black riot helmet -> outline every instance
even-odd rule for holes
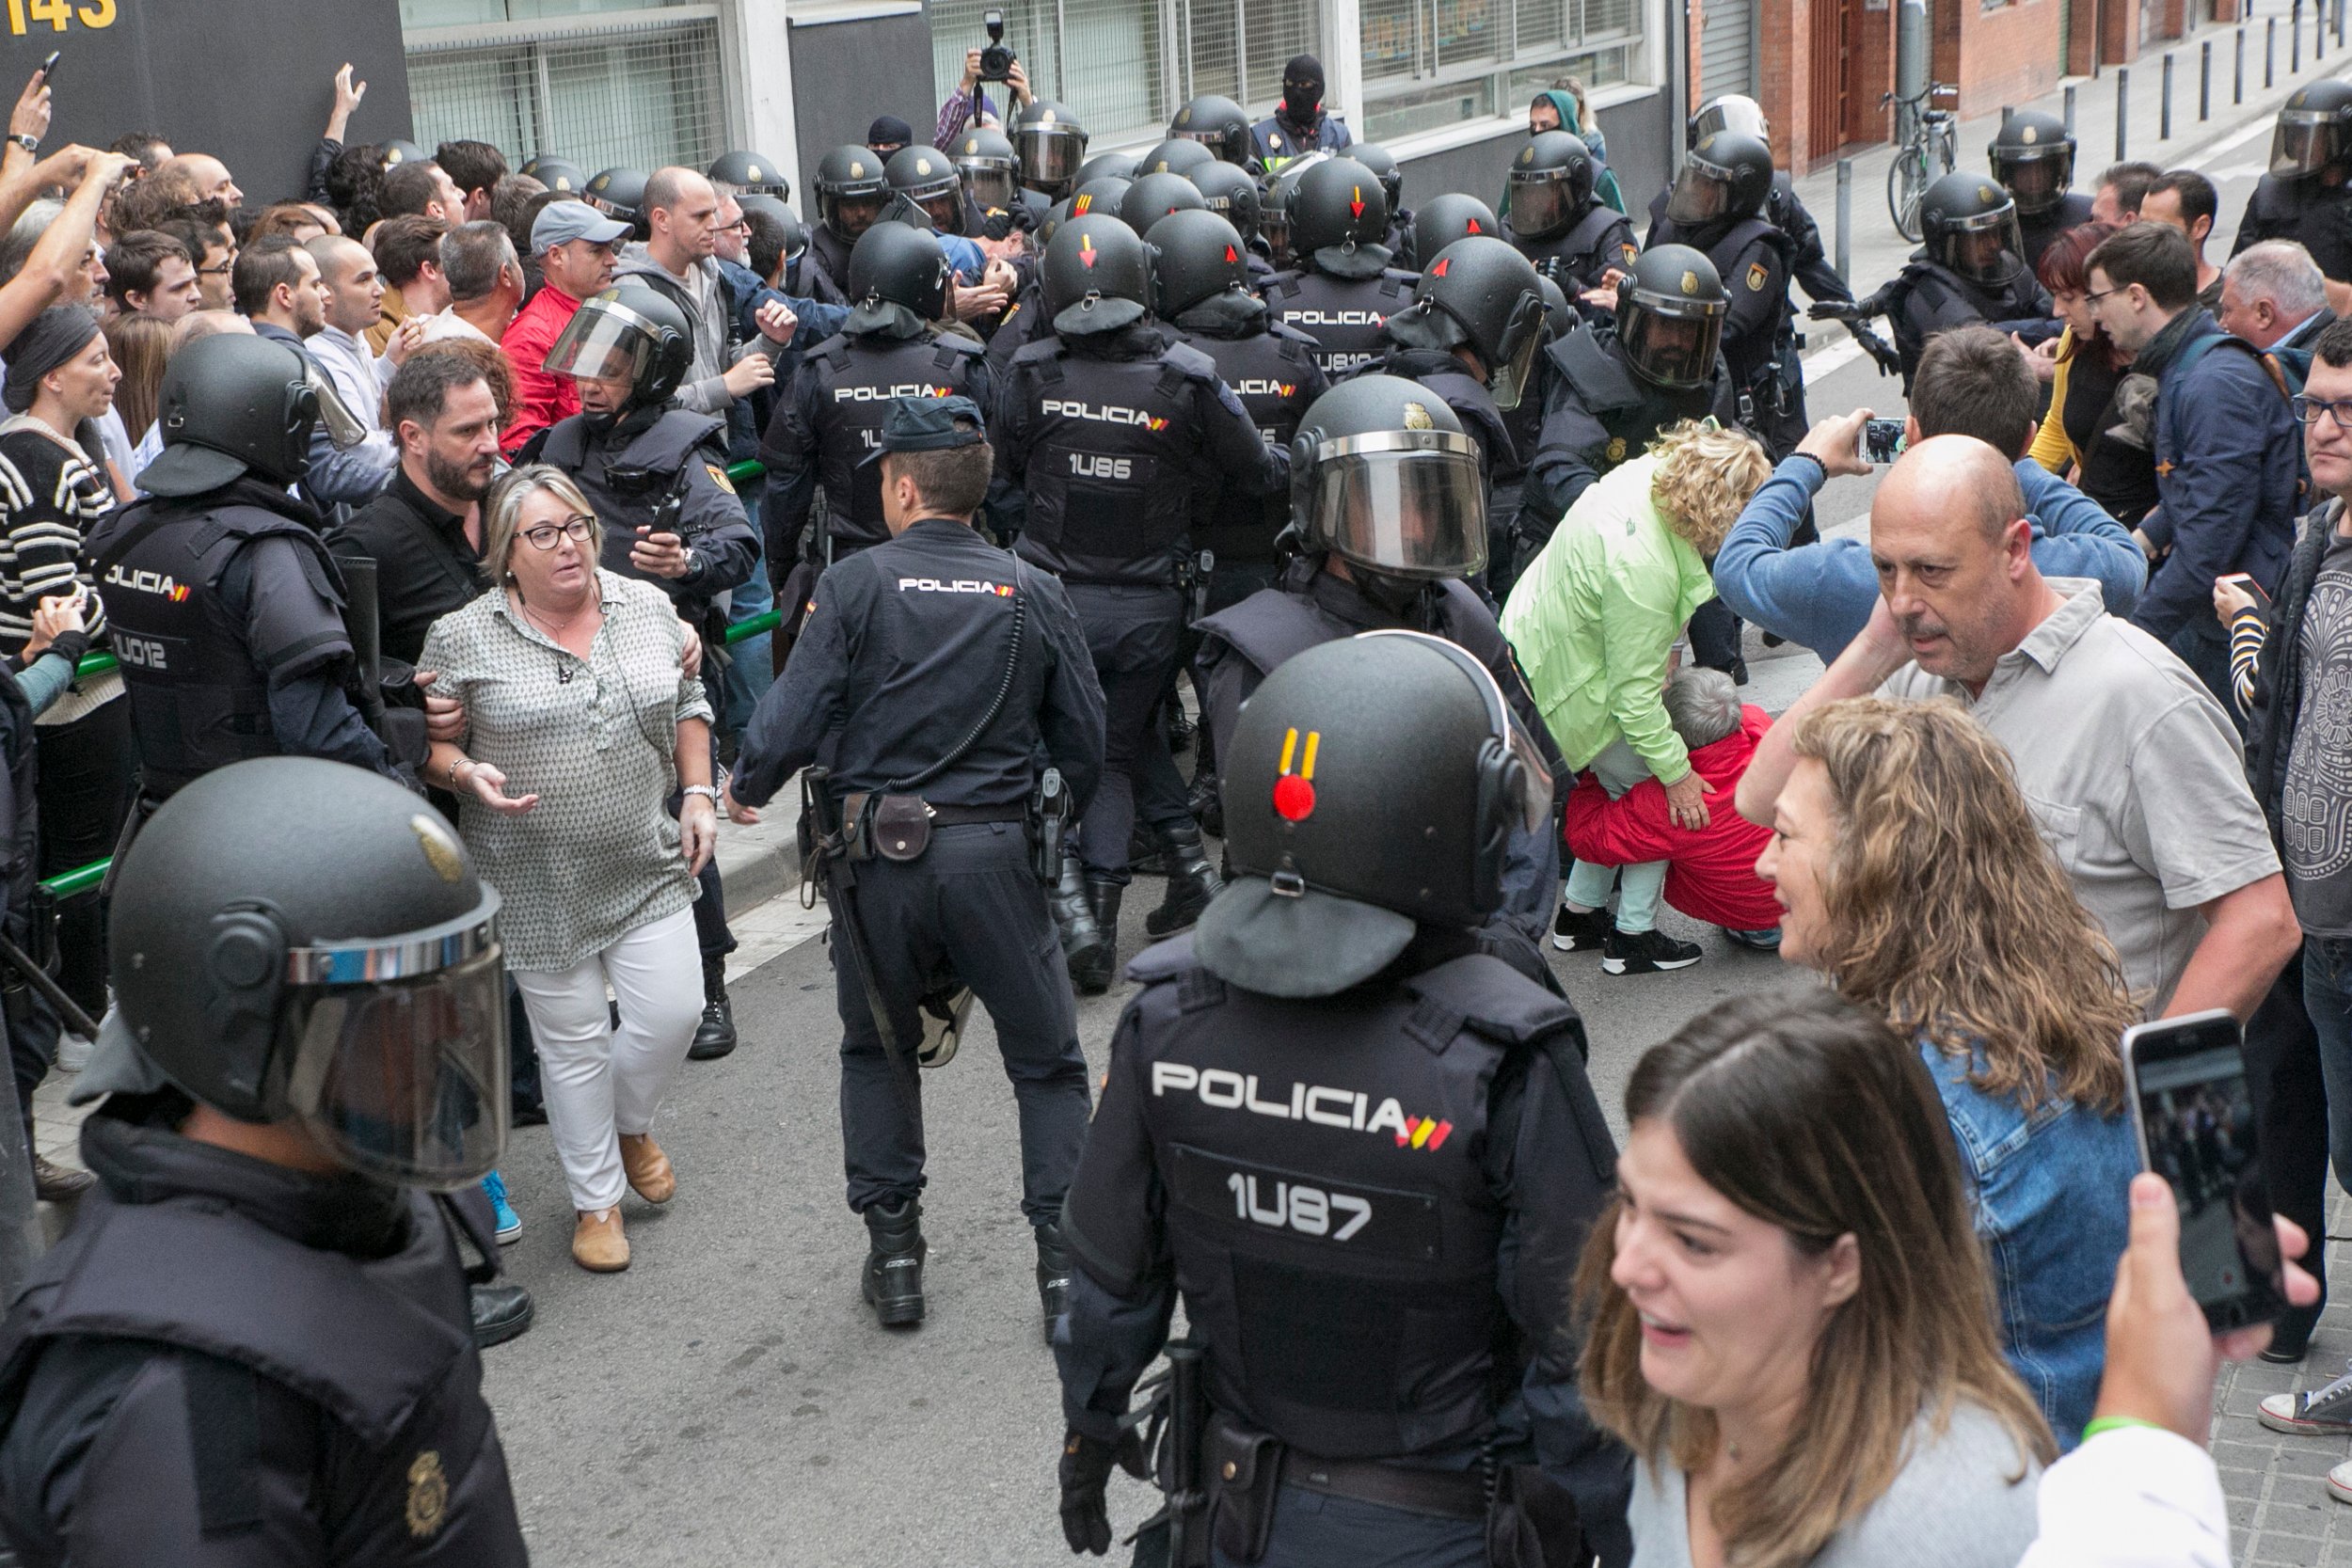
[[[649,177],[643,171],[622,166],[613,166],[602,170],[587,182],[582,194],[588,201],[612,215],[633,220],[641,218],[645,214],[644,195]]]
[[[1261,204],[1260,230],[1277,267],[1293,266],[1296,254],[1291,232],[1290,204],[1307,173],[1333,157],[1329,152],[1319,151],[1290,160],[1269,182]]]
[[[1535,135],[1514,158],[1507,176],[1511,219],[1515,232],[1531,239],[1545,239],[1563,233],[1590,209],[1598,166],[1581,138],[1562,130]]]
[[[1073,217],[1059,227],[1046,247],[1041,266],[1041,281],[1047,312],[1055,332],[1064,338],[1103,334],[1129,326],[1146,316],[1151,294],[1151,261],[1149,249],[1139,236],[1119,218],[1098,212]]]
[[[1200,192],[1206,209],[1225,218],[1247,240],[1254,238],[1258,232],[1262,199],[1258,182],[1245,170],[1221,161],[1212,161],[1191,171],[1187,176]]]
[[[1251,295],[1248,250],[1240,233],[1221,216],[1208,211],[1181,211],[1161,217],[1144,235],[1154,255],[1155,314],[1168,321],[1209,300],[1229,295],[1258,307],[1251,314],[1263,313],[1263,306]]]
[[[551,346],[542,367],[549,374],[579,378],[628,377],[632,386],[628,409],[665,404],[676,391],[691,365],[694,346],[691,324],[675,303],[652,288],[627,280],[582,302]]]
[[[1052,205],[1038,226],[1034,241],[1041,252],[1049,244],[1062,223],[1070,217],[1073,198],[1066,198]]]
[[[1150,173],[1191,174],[1195,169],[1219,162],[1216,154],[1203,143],[1178,136],[1172,136],[1154,147],[1135,163],[1135,177]]]
[[[1110,179],[1132,182],[1137,171],[1140,163],[1133,156],[1116,152],[1104,152],[1087,159],[1076,172],[1073,189],[1080,189],[1096,181]]]
[[[1546,338],[1546,309],[1534,265],[1517,249],[1501,239],[1473,236],[1456,242],[1432,259],[1416,286],[1414,305],[1391,316],[1385,329],[1391,340],[1404,346],[1436,349],[1470,348],[1486,370],[1488,393],[1500,409],[1515,408],[1527,388],[1536,354]]]
[[[1499,236],[1500,225],[1492,209],[1475,196],[1452,192],[1439,195],[1422,205],[1415,213],[1410,237],[1414,258],[1431,259],[1457,240],[1475,235]]]
[[[989,127],[970,127],[954,137],[948,155],[974,200],[983,212],[1010,211],[1015,203],[1020,173],[1018,158],[1011,141],[1000,132]]]
[[[1686,122],[1686,150],[1696,149],[1706,138],[1718,133],[1732,132],[1770,144],[1769,123],[1761,105],[1753,98],[1740,94],[1725,94],[1707,102]]]
[[[1014,120],[1011,133],[1024,183],[1045,194],[1067,194],[1085,157],[1089,133],[1065,106],[1052,101],[1033,100]]]
[[[1984,177],[1962,172],[1938,178],[1923,194],[1919,209],[1924,250],[1929,259],[1960,277],[1992,287],[2004,286],[2024,269],[2023,245],[2015,204],[2006,191]]]
[[[1194,141],[1206,147],[1221,161],[1246,167],[1255,160],[1255,149],[1250,118],[1237,103],[1222,96],[1205,95],[1194,98],[1176,114],[1169,127],[1169,135]]]
[[[1307,170],[1299,179],[1289,199],[1290,243],[1294,256],[1343,277],[1375,277],[1391,259],[1385,245],[1389,214],[1386,198],[1376,176],[1365,166],[1346,158],[1332,158]]]
[[[118,1004],[75,1092],[82,1098],[177,1090],[241,1122],[298,1122],[343,1165],[385,1182],[454,1191],[495,1167],[506,1132],[509,1097],[503,963],[495,927],[501,897],[473,869],[462,842],[423,800],[371,771],[316,758],[283,756],[243,761],[197,778],[157,809],[118,863],[109,929],[110,974]],[[290,821],[325,825],[328,833],[287,832]]]
[[[886,219],[873,225],[855,242],[848,263],[846,292],[852,310],[843,328],[852,334],[882,332],[899,337],[912,336],[924,325],[941,321],[946,315],[952,272],[944,251],[932,234]]]
[[[172,356],[158,391],[158,418],[164,450],[141,475],[142,489],[158,496],[191,497],[215,490],[247,472],[280,486],[299,481],[307,469],[310,436],[322,415],[322,376],[303,354],[284,343],[245,334],[222,334],[195,341]]]
[[[1074,217],[1092,215],[1117,215],[1133,182],[1125,178],[1104,177],[1081,182],[1071,199],[1071,215]]]
[[[1768,145],[1753,135],[1728,131],[1711,134],[1692,150],[1673,187],[1666,213],[1668,220],[1688,229],[1704,230],[1762,213],[1772,182],[1772,163]]]
[[[1212,974],[1246,990],[1297,999],[1334,995],[1373,977],[1402,955],[1422,925],[1461,929],[1476,927],[1502,905],[1505,849],[1516,829],[1539,830],[1549,810],[1552,780],[1532,744],[1516,727],[1494,674],[1459,645],[1415,631],[1389,629],[1323,643],[1283,661],[1251,694],[1221,755],[1231,879],[1200,918],[1193,951]]]
[[[588,182],[587,176],[579,166],[564,159],[550,155],[540,155],[530,160],[517,172],[539,181],[550,191],[576,197],[583,191]]]
[[[960,172],[946,156],[926,142],[901,149],[890,156],[885,166],[885,179],[891,189],[926,212],[934,229],[943,233],[961,235],[964,230],[964,202]]]
[[[1123,194],[1117,209],[1119,216],[1139,234],[1147,233],[1160,219],[1173,213],[1202,210],[1206,207],[1199,188],[1180,173],[1143,174]]]
[[[2314,175],[2330,166],[2352,164],[2352,83],[2331,78],[2308,84],[2292,94],[2278,114],[2267,171],[2280,180],[2296,180]]]
[[[1545,304],[1547,336],[1553,341],[1565,337],[1576,330],[1581,324],[1581,318],[1561,286],[1550,277],[1538,272],[1538,287]]]
[[[1988,155],[1994,179],[2009,191],[2022,215],[2038,215],[2056,208],[2069,191],[2078,145],[2060,118],[2030,110],[2016,110],[2006,116],[1989,146]]]
[[[862,145],[849,144],[835,148],[820,160],[815,177],[818,220],[841,239],[852,241],[880,216],[892,190],[884,173],[884,160]]]
[[[789,201],[791,185],[775,161],[752,151],[739,150],[723,152],[707,167],[707,178],[728,187],[737,195],[756,192],[773,196],[779,200]]]
[[[1340,155],[1362,164],[1372,170],[1379,181],[1392,216],[1401,210],[1403,172],[1395,158],[1381,145],[1358,141],[1342,150]]]
[[[1330,388],[1304,415],[1292,445],[1292,529],[1308,549],[1339,555],[1359,579],[1367,575],[1412,585],[1473,576],[1486,558],[1486,490],[1477,446],[1450,406],[1416,381],[1367,372]]]
[[[1707,383],[1717,361],[1729,299],[1714,265],[1702,251],[1683,245],[1661,244],[1641,253],[1619,281],[1617,291],[1616,335],[1630,368],[1645,381],[1670,389],[1692,389]]]

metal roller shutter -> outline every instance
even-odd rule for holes
[[[1755,8],[1752,0],[1707,0],[1702,14],[1700,51],[1700,102],[1727,93],[1755,95],[1756,67]]]

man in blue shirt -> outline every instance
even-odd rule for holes
[[[2035,526],[2032,557],[2042,575],[2098,580],[2109,613],[2129,614],[2147,579],[2146,558],[2123,528],[2080,491],[2025,456],[2037,430],[2038,384],[2013,342],[2000,331],[1979,325],[1952,329],[1931,340],[1921,356],[1905,428],[1909,444],[1947,433],[1970,435],[2012,456],[2027,512]],[[1820,420],[1749,501],[1714,558],[1712,572],[1718,594],[1731,610],[1765,631],[1804,645],[1828,664],[1864,628],[1881,594],[1876,570],[1866,541],[1849,536],[1789,547],[1813,499],[1829,478],[1872,472],[1860,451],[1862,429],[1871,411],[1866,408]]]

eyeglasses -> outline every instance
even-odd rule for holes
[[[2332,401],[2317,399],[2306,394],[2297,394],[2291,398],[2291,405],[2297,418],[2306,424],[2317,424],[2323,411],[2331,417],[2337,428],[2342,431],[2352,432],[2352,401]]]
[[[722,231],[741,231],[747,233],[752,226],[747,214],[731,223],[725,223],[715,225]]]
[[[521,537],[538,550],[547,551],[555,548],[559,535],[583,545],[590,539],[595,529],[596,519],[588,515],[578,515],[560,524],[544,524],[522,531]]]
[[[196,269],[199,276],[227,276],[232,271],[233,261],[224,261],[216,265],[211,266],[200,266]]]
[[[2124,285],[2104,291],[2084,290],[2083,296],[2086,304],[2094,309],[2101,299],[2124,292],[2130,285]]]

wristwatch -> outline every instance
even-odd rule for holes
[[[711,800],[715,806],[720,803],[721,796],[717,786],[709,784],[690,784],[684,786],[681,792],[685,796],[698,795],[706,797]]]
[[[37,156],[40,143],[39,138],[27,134],[10,134],[8,138],[29,153]]]

